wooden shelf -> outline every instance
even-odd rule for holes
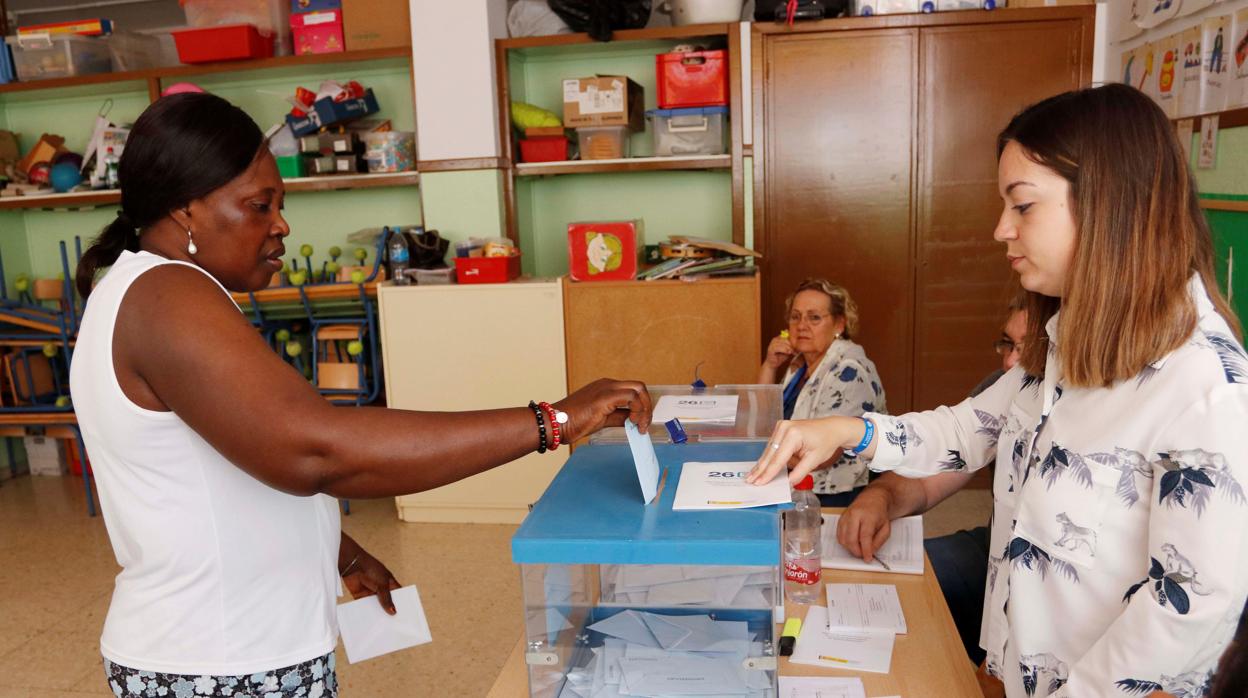
[[[336,283],[332,284],[312,284],[304,287],[309,302],[340,300],[350,300],[359,298],[359,286],[351,283]],[[261,304],[297,303],[301,300],[298,288],[291,286],[268,287],[254,293],[256,301]],[[232,298],[240,305],[249,306],[252,298],[246,293],[231,293]],[[365,292],[370,297],[376,297],[378,281],[365,283]]]
[[[160,81],[223,73],[236,73],[340,64],[345,64],[403,58],[410,59],[411,47],[388,48],[334,53],[276,57],[250,61],[239,61],[191,65],[182,65],[135,71],[105,73],[27,82],[16,82],[0,85],[0,94],[12,93],[128,82],[143,82]]]
[[[657,171],[731,169],[733,156],[725,154],[709,156],[655,157],[600,160],[579,160],[528,164],[522,163],[515,166],[516,176],[527,176]]]
[[[1202,209],[1240,212],[1248,212],[1248,200],[1203,199],[1200,199],[1200,206]]]
[[[1205,113],[1173,120],[1175,122],[1190,119],[1194,120],[1194,129],[1198,134],[1200,130],[1200,118],[1217,115],[1219,118],[1218,130],[1224,129],[1248,126],[1248,107],[1238,107],[1236,108],[1215,112]]]
[[[397,173],[385,173],[294,178],[284,180],[287,192],[331,191],[376,188],[414,186],[419,184],[419,172],[401,172]],[[116,204],[120,202],[120,192],[116,190],[94,191],[0,198],[0,210],[40,210],[85,209]]]
[[[614,31],[610,42],[600,42],[583,33],[504,39],[496,40],[497,48],[505,50],[515,50],[592,45],[602,48],[610,48],[614,45],[629,42],[664,41],[723,36],[736,29],[739,23],[713,23],[705,24]]]

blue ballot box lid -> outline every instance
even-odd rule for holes
[[[673,511],[672,506],[683,462],[728,462],[757,460],[765,444],[757,442],[654,446],[666,479],[656,501],[644,506],[630,451],[626,445],[596,445],[578,448],[533,508],[512,539],[513,562],[523,564],[655,564],[759,566],[777,566],[781,560],[779,508],[775,506],[723,511]]]

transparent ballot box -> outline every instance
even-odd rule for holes
[[[590,445],[576,450],[530,513],[512,540],[513,560],[520,566],[525,618],[525,655],[531,696],[545,698],[592,698],[600,696],[655,696],[710,695],[776,697],[777,634],[773,610],[782,603],[780,511],[775,507],[718,511],[673,511],[672,503],[683,462],[731,462],[755,460],[761,452],[761,442],[655,445],[664,478],[654,502],[644,505],[629,447],[615,444]]]
[[[647,385],[656,410],[665,397],[677,399],[725,396],[737,396],[736,418],[730,422],[701,422],[682,419],[681,422],[689,442],[746,441],[767,441],[783,414],[783,393],[781,385],[755,384],[732,384],[698,389],[688,385]],[[626,437],[622,427],[604,429],[590,437],[590,444],[626,443]],[[654,443],[672,443],[671,435],[663,423],[656,419],[648,430]]]

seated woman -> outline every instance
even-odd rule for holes
[[[850,339],[858,330],[858,307],[844,288],[821,278],[804,280],[786,302],[787,330],[770,342],[759,373],[758,383],[775,384],[780,369],[788,367],[780,382],[784,387],[784,419],[811,419],[835,415],[860,416],[867,412],[886,413],[885,397],[875,365],[867,358],[862,347]],[[813,473],[816,491],[825,506],[847,506],[867,483],[867,467],[853,458],[838,456]]]

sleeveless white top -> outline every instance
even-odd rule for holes
[[[256,673],[298,664],[333,651],[337,641],[335,606],[340,587],[336,568],[341,532],[337,501],[326,495],[303,497],[286,494],[261,482],[227,460],[174,413],[143,409],[124,396],[114,370],[112,350],[115,321],[126,291],[141,274],[162,264],[183,264],[148,253],[124,252],[90,296],[73,356],[70,380],[75,409],[94,471],[106,526],[120,567],[101,640],[102,654],[109,660],[133,669],[166,673],[229,676]]]

